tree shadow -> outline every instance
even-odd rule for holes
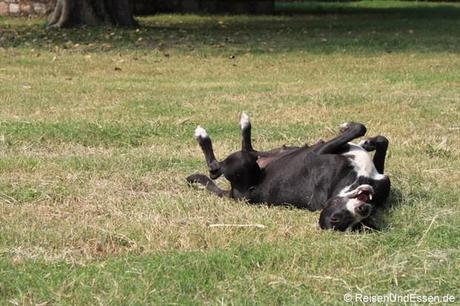
[[[226,55],[297,52],[320,53],[338,53],[428,52],[456,53],[460,51],[460,6],[446,6],[448,5],[393,8],[349,7],[350,4],[344,3],[338,6],[326,9],[299,10],[279,11],[291,15],[261,16],[207,16],[185,15],[161,15],[139,18],[140,25],[139,29],[124,29],[108,27],[87,27],[54,31],[46,31],[44,20],[36,20],[0,18],[0,48],[24,48],[52,50],[68,50],[74,52],[91,52],[127,49],[144,52],[157,51],[165,53],[189,53]]]
[[[318,15],[330,14],[343,15],[386,15],[410,18],[414,18],[439,17],[453,19],[458,19],[460,7],[454,3],[445,3],[409,2],[402,2],[388,1],[387,3],[380,1],[376,1],[376,4],[368,3],[361,5],[359,1],[335,1],[331,2],[317,1],[309,1],[289,3],[283,3],[282,1],[276,5],[278,14],[293,15],[315,14]]]

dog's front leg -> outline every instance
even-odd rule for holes
[[[385,136],[379,135],[374,137],[369,138],[360,142],[359,145],[369,152],[376,150],[375,151],[373,161],[377,171],[381,174],[384,174],[384,169],[386,154],[388,148],[389,142]]]
[[[215,182],[208,177],[202,174],[195,174],[188,176],[186,179],[189,184],[196,184],[196,183],[200,184],[205,187],[209,191],[215,194],[220,197],[230,197],[230,191],[227,191],[220,188],[215,184]]]

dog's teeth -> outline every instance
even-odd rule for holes
[[[373,198],[372,194],[369,194],[369,200],[372,200]]]

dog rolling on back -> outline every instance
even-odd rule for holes
[[[195,137],[204,154],[209,171],[209,177],[202,174],[194,174],[186,178],[188,182],[204,185],[210,191],[218,196],[244,200],[253,203],[265,203],[271,205],[290,205],[312,211],[320,211],[319,224],[321,228],[343,231],[350,229],[358,229],[363,226],[376,228],[376,213],[385,206],[390,190],[390,179],[383,173],[388,141],[383,135],[366,139],[358,144],[350,143],[355,139],[365,135],[367,129],[363,124],[351,122],[341,125],[341,132],[328,142],[321,141],[312,146],[292,147],[283,147],[267,151],[257,151],[253,149],[251,138],[251,123],[247,114],[243,113],[240,119],[242,138],[242,150],[231,154],[222,161],[218,161],[214,154],[211,139],[205,129],[198,127],[195,131]],[[229,181],[231,186],[230,190],[222,190],[213,181],[222,175]],[[368,153],[375,150],[373,158]]]

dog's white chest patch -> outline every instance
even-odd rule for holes
[[[377,180],[383,179],[385,176],[377,172],[377,171],[369,153],[364,149],[362,147],[352,143],[348,143],[351,149],[341,155],[345,156],[349,158],[357,173],[358,177],[362,176]]]

